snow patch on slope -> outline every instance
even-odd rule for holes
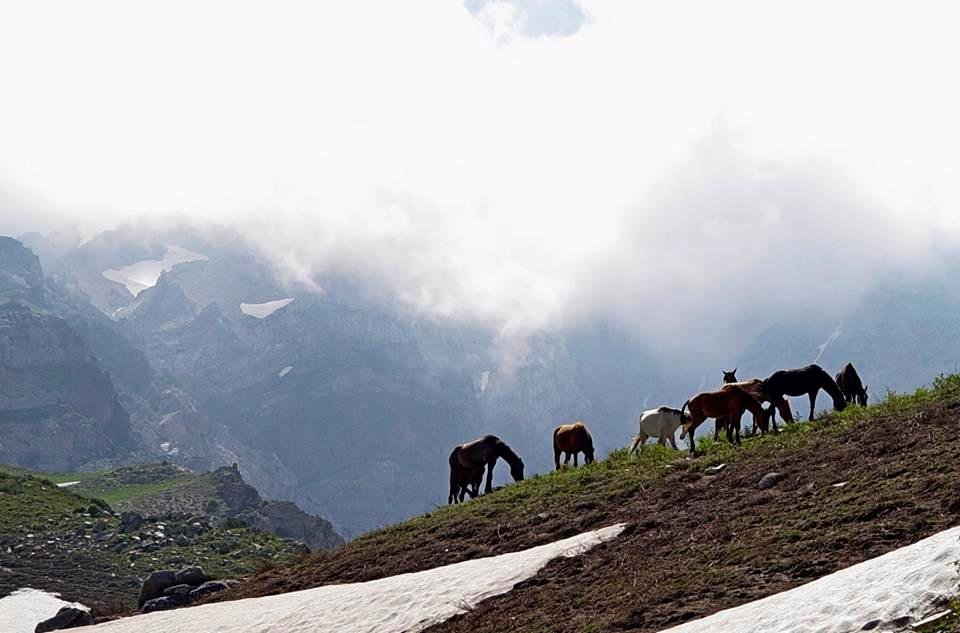
[[[74,486],[82,482],[78,480],[76,481],[69,481],[56,484],[58,488],[59,487],[62,488],[66,488]]]
[[[286,366],[278,373],[278,377],[282,378],[286,376],[289,372],[293,370],[293,366]]]
[[[241,312],[247,315],[262,319],[291,303],[295,299],[291,298],[283,299],[256,304],[246,303],[240,303]]]
[[[37,624],[54,616],[63,607],[68,606],[87,610],[84,605],[68,602],[60,599],[58,594],[46,592],[30,588],[24,588],[16,591],[7,596],[0,599],[0,630],[4,633],[33,633]]]
[[[713,633],[719,631],[735,631],[739,633],[790,633],[798,631],[817,631],[821,633],[845,633],[863,629],[867,623],[878,621],[873,630],[905,630],[903,624],[894,623],[905,616],[915,621],[926,615],[938,602],[956,595],[960,578],[955,564],[960,558],[960,526],[939,533],[916,543],[834,573],[794,589],[784,592],[669,629],[661,633]]]
[[[195,261],[209,261],[208,257],[181,247],[167,244],[164,256],[161,260],[143,260],[118,269],[110,269],[103,271],[102,275],[109,280],[124,285],[132,295],[136,296],[142,291],[155,285],[162,272],[168,271],[180,264]]]
[[[287,594],[205,605],[168,612],[157,612],[102,624],[88,629],[91,633],[168,633],[174,631],[189,631],[193,633],[262,633],[268,631],[299,633],[329,631],[379,633],[416,632],[443,621],[490,597],[508,592],[518,583],[534,575],[555,557],[575,557],[596,545],[617,536],[626,526],[619,524],[523,551],[459,563],[421,572],[399,575],[369,582],[325,586]]]

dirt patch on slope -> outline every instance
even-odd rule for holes
[[[577,558],[557,560],[506,595],[489,600],[431,631],[459,632],[542,631],[655,631],[779,592],[910,543],[960,523],[960,438],[957,405],[940,403],[908,416],[878,416],[847,429],[820,427],[796,451],[781,445],[757,445],[744,460],[737,458],[717,475],[704,474],[704,461],[680,461],[649,485],[612,490],[601,482],[589,482],[566,504],[543,511],[533,502],[512,512],[486,515],[481,504],[470,520],[432,526],[428,517],[403,532],[365,539],[291,569],[279,569],[259,576],[229,597],[244,597],[289,591],[337,582],[362,581],[535,546],[620,521],[630,523],[624,535]],[[771,471],[783,475],[771,489],[757,489],[758,480]]]

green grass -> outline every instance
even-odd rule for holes
[[[598,505],[632,494],[661,476],[667,468],[700,470],[721,463],[731,464],[770,451],[793,451],[804,448],[820,433],[844,433],[854,426],[878,417],[894,416],[907,419],[920,415],[932,405],[960,401],[960,374],[938,376],[930,387],[923,387],[909,394],[888,393],[881,402],[867,407],[849,406],[843,411],[823,414],[811,422],[797,422],[782,427],[780,432],[744,439],[741,446],[732,445],[723,439],[717,442],[706,436],[697,438],[698,457],[691,460],[685,450],[678,451],[657,445],[648,445],[639,456],[629,456],[626,449],[614,450],[607,458],[588,465],[534,476],[463,504],[439,506],[433,511],[398,524],[363,535],[351,543],[351,548],[379,544],[398,546],[398,540],[414,539],[422,532],[440,532],[472,517],[508,517],[515,513],[535,515],[587,497]]]

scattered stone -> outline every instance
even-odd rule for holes
[[[850,482],[846,481],[843,481],[845,482],[841,482],[834,484],[831,485],[832,488],[841,488],[845,486]]]
[[[771,488],[785,476],[781,473],[775,472],[771,472],[763,476],[757,485],[758,489],[763,490]]]
[[[875,619],[870,621],[863,625],[862,630],[872,630],[877,628],[883,621],[879,619]]]
[[[89,611],[73,607],[62,607],[56,615],[38,624],[35,629],[35,633],[47,633],[53,631],[92,625],[93,619]]]
[[[209,581],[202,584],[198,587],[190,592],[191,599],[196,600],[203,596],[229,589],[231,586],[228,582],[220,581]]]
[[[713,475],[718,473],[725,469],[727,465],[726,463],[722,463],[706,468],[704,471],[706,475]]]
[[[175,572],[166,570],[168,571],[154,571],[145,579],[141,587],[138,599],[138,607],[142,609],[147,602],[153,599],[162,597],[165,590],[180,583]]]
[[[140,609],[141,613],[148,613],[158,611],[167,610],[183,606],[189,605],[192,601],[189,594],[175,594],[173,595],[160,597],[149,600],[142,605]]]
[[[198,566],[193,566],[182,569],[174,574],[178,584],[185,584],[195,586],[203,584],[207,579],[205,574],[202,568]]]
[[[143,517],[137,513],[132,511],[124,511],[120,517],[120,521],[119,532],[124,533],[133,532],[140,529],[144,523]]]

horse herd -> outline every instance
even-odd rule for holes
[[[785,397],[808,395],[810,403],[809,419],[813,419],[817,395],[822,388],[832,398],[834,410],[840,411],[853,402],[866,407],[868,397],[867,389],[853,365],[848,363],[833,377],[819,365],[813,364],[801,368],[777,371],[765,379],[756,378],[738,382],[735,370],[723,372],[723,385],[717,390],[698,393],[687,400],[679,409],[663,406],[643,412],[639,419],[639,431],[630,448],[630,453],[641,450],[649,438],[657,438],[659,445],[669,444],[677,450],[675,432],[679,427],[681,440],[688,436],[690,453],[696,454],[694,435],[696,428],[710,417],[715,419],[714,440],[724,431],[729,442],[740,444],[741,420],[744,413],[750,411],[754,422],[751,434],[766,434],[771,427],[777,432],[776,417],[777,411],[788,424],[794,420]],[[456,447],[449,457],[450,475],[448,503],[463,502],[466,494],[477,497],[486,470],[485,494],[491,492],[494,466],[500,457],[508,463],[513,481],[521,481],[524,477],[524,462],[506,443],[491,434]],[[583,452],[585,464],[593,463],[595,455],[592,437],[582,421],[558,426],[553,433],[554,462],[557,469],[561,468],[561,455],[566,466],[573,457],[574,466],[578,466],[578,455]]]

